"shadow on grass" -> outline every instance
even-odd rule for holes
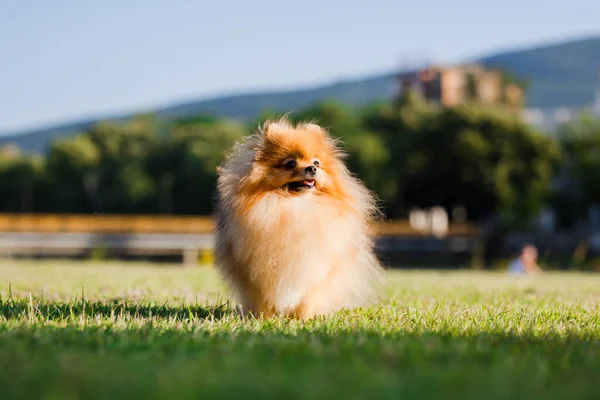
[[[376,330],[362,329],[333,333],[326,324],[309,331],[289,332],[285,327],[268,332],[238,331],[226,326],[221,332],[168,329],[159,332],[147,326],[119,330],[91,327],[22,326],[3,332],[0,325],[0,391],[3,399],[41,398],[140,399],[197,399],[201,393],[204,398],[288,398],[293,399],[334,398],[503,400],[507,399],[550,400],[600,398],[600,385],[596,384],[600,361],[600,347],[597,340],[573,336],[540,338],[535,335],[493,334],[458,335],[448,332],[407,333],[400,331],[378,336]]]
[[[128,302],[121,299],[112,299],[100,301],[92,301],[82,300],[70,302],[40,301],[25,299],[0,299],[0,315],[8,319],[16,319],[31,318],[44,321],[70,319],[85,317],[90,318],[118,318],[122,319],[145,318],[153,318],[182,320],[211,319],[220,319],[235,312],[228,303],[216,306],[202,305],[171,305],[167,302],[162,304]]]

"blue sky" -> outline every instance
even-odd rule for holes
[[[86,117],[143,109],[172,102],[249,90],[290,88],[367,75],[397,68],[405,62],[455,62],[499,50],[599,33],[600,0],[555,0],[432,0],[406,1],[362,0],[244,1],[64,0],[0,0],[0,132],[16,131]]]

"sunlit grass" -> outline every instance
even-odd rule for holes
[[[374,308],[342,312],[332,317],[300,322],[281,319],[260,320],[239,316],[220,281],[210,268],[159,267],[147,265],[41,262],[0,262],[0,398],[173,398],[351,398],[564,399],[600,398],[600,386],[596,381],[600,370],[600,276],[577,274],[551,274],[534,279],[517,279],[498,273],[389,272],[381,303]]]

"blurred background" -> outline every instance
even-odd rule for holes
[[[591,0],[510,2],[472,1],[368,2],[310,0],[299,2],[100,1],[0,2],[0,257],[72,257],[86,259],[141,259],[182,262],[189,265],[211,264],[216,167],[236,140],[250,133],[263,119],[288,113],[292,120],[315,119],[346,143],[351,169],[379,196],[386,219],[376,225],[378,253],[388,266],[399,267],[504,269],[525,243],[536,244],[543,268],[600,271],[600,16],[600,3]]]

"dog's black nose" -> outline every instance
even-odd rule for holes
[[[311,175],[315,175],[317,171],[316,167],[314,166],[309,166],[305,168],[305,173]]]

